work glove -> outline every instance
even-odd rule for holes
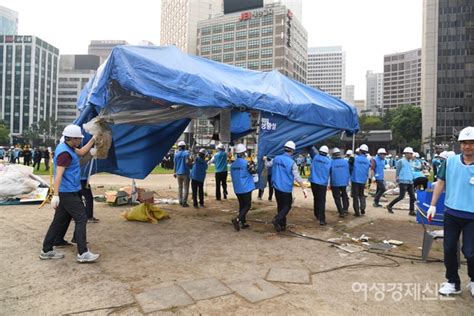
[[[96,157],[97,153],[97,149],[95,148],[91,148],[90,150],[90,154],[94,157]]]
[[[427,217],[429,222],[430,221],[435,217],[436,211],[436,206],[430,206],[427,212]]]
[[[372,179],[373,182],[377,181],[376,180],[375,176],[373,176]]]
[[[308,194],[306,189],[303,189],[303,193],[305,198],[307,198]]]
[[[56,208],[57,210],[58,204],[59,206],[60,199],[58,195],[54,195],[51,200],[51,204],[55,210]]]

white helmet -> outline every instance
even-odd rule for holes
[[[206,155],[205,154],[207,153],[205,149],[203,148],[202,147],[199,151],[199,153]]]
[[[325,153],[328,154],[329,152],[329,148],[325,145],[324,145],[320,147],[319,152]]]
[[[183,141],[179,141],[178,143],[178,147],[185,147],[186,145],[187,144]]]
[[[448,157],[448,151],[444,151],[440,153],[439,156],[440,158],[447,159]]]
[[[217,149],[224,149],[225,148],[224,144],[220,143],[217,145]]]
[[[82,134],[81,128],[77,125],[73,124],[70,124],[64,128],[62,135],[66,137],[78,138],[82,138],[84,137]]]
[[[386,150],[384,148],[380,148],[379,150],[378,148],[377,154],[387,154]]]
[[[238,154],[243,153],[247,150],[245,145],[243,144],[237,144],[235,148],[235,152]]]
[[[363,144],[359,147],[361,151],[368,152],[369,150],[368,146],[365,144]]]
[[[414,152],[414,156],[417,158],[421,157],[419,156],[421,155],[417,152]]]
[[[295,143],[292,141],[287,141],[284,146],[284,147],[292,150],[295,151],[296,147]]]
[[[406,147],[403,151],[404,155],[405,153],[409,153],[413,154],[414,152],[412,147]]]
[[[346,155],[353,155],[353,151],[349,149],[349,150],[346,151]]]
[[[469,126],[461,130],[461,131],[458,138],[458,141],[474,140],[474,127],[470,126]]]
[[[360,153],[360,147],[358,147],[355,149],[355,153]]]
[[[336,147],[332,150],[332,154],[340,154],[340,149]]]

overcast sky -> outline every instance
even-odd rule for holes
[[[421,47],[422,14],[422,0],[303,0],[303,24],[309,35],[308,46],[342,46],[346,54],[346,84],[355,84],[355,99],[365,99],[365,75],[367,70],[383,71],[383,55],[415,49]],[[131,44],[136,44],[141,40],[147,40],[159,45],[160,17],[160,0],[144,0],[125,1],[121,0],[85,0],[77,1],[55,0],[0,0],[0,5],[19,12],[19,35],[36,35],[59,48],[61,54],[86,54],[90,40],[112,39],[117,40],[125,39]]]

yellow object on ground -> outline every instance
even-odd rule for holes
[[[123,212],[122,215],[126,220],[133,221],[139,221],[148,222],[156,224],[160,220],[169,218],[169,215],[164,211],[160,209],[156,206],[148,203],[143,203],[131,208],[127,211]]]

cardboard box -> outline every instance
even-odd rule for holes
[[[153,204],[154,202],[154,192],[152,191],[141,191],[143,192],[139,192],[138,197],[138,201],[140,201],[142,203],[149,203]]]

